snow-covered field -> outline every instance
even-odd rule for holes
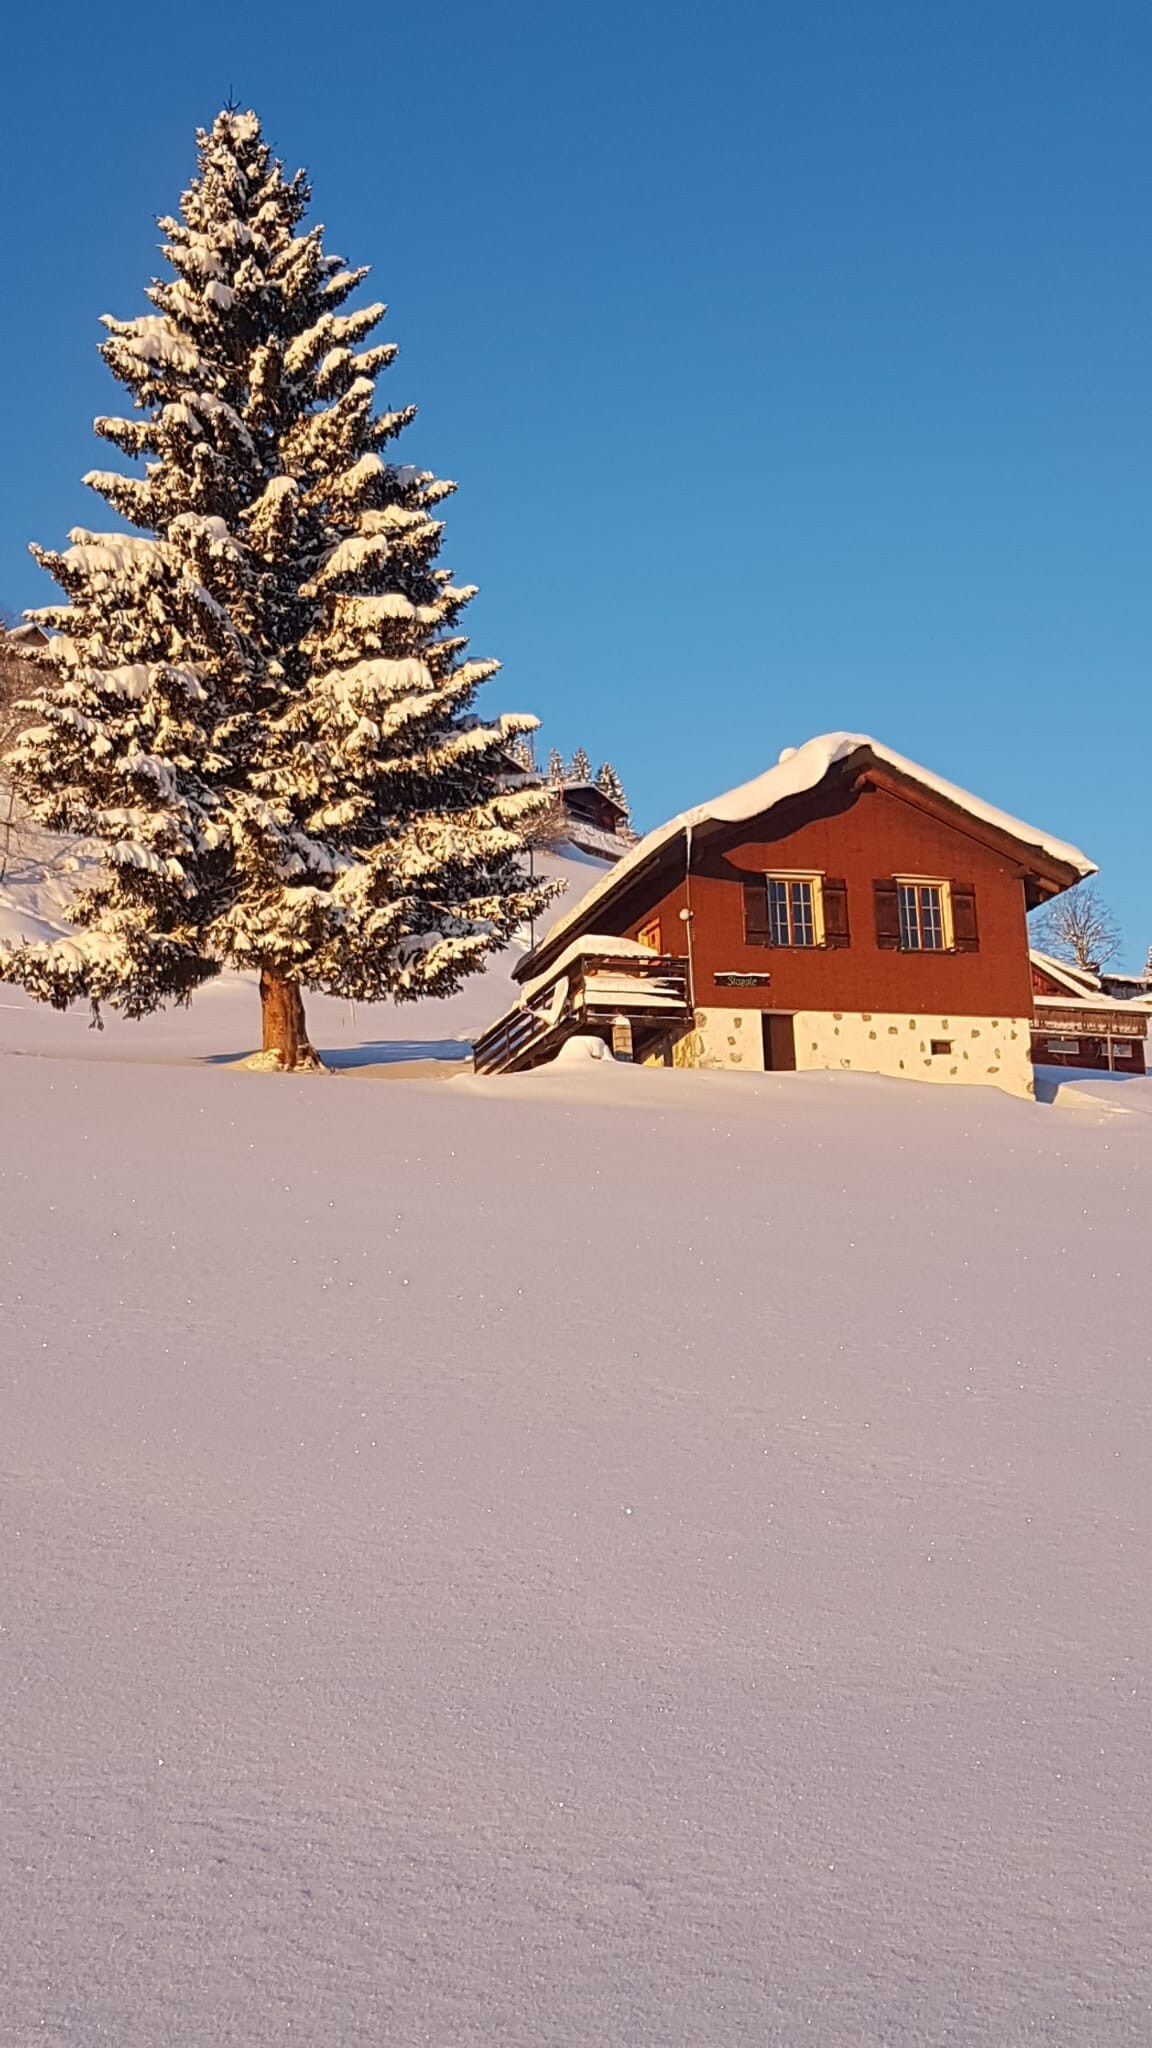
[[[0,981],[0,1046],[24,1047],[31,1028],[35,1050],[49,1054],[146,1062],[207,1060],[223,1064],[236,1062],[260,1046],[260,1006],[256,976],[228,974],[205,986],[191,1009],[171,1009],[141,1024],[126,1021],[105,1010],[100,1031],[93,1029],[83,1004],[64,1014],[30,1006],[22,992]],[[408,1068],[420,1062],[461,1063],[468,1058],[471,1039],[523,996],[511,973],[529,942],[526,932],[523,946],[498,956],[483,973],[471,977],[454,998],[410,1004],[357,1005],[309,994],[306,1012],[314,1040],[332,1067]],[[68,876],[44,877],[31,861],[8,888],[0,887],[0,943],[51,941],[69,934],[65,903],[71,887]],[[537,927],[537,936],[576,902],[604,873],[606,864],[569,847],[535,853],[535,871],[564,885]]]
[[[730,2048],[730,2043],[831,2048],[1144,2048],[1152,2036],[1148,1206],[1152,1083],[1062,1091],[1053,1107],[841,1075],[723,1076],[569,1064],[520,1080],[479,1082],[442,1054],[504,999],[473,992],[479,1016],[312,1005],[318,1042],[357,1056],[336,1078],[265,1078],[211,1063],[252,1045],[255,993],[223,984],[175,1019],[97,1034],[0,989],[0,1384],[0,2041],[130,2048]],[[355,1054],[395,1033],[442,1056],[392,1084],[385,1055]]]

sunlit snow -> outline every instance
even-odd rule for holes
[[[1145,2048],[1152,1997],[1148,1815],[1150,1499],[1147,1256],[1152,1083],[1065,1089],[1050,1107],[856,1076],[687,1074],[571,1060],[518,1080],[473,1080],[461,1038],[508,1003],[507,961],[451,1001],[400,1011],[311,1002],[312,1035],[346,1071],[304,1080],[228,1070],[257,1040],[256,990],[239,977],[208,986],[189,1011],[97,1033],[0,988],[4,1488],[0,1501],[0,1708],[6,1781],[0,1847],[0,2041],[149,2048],[436,2043],[436,2048],[1016,2047]]]

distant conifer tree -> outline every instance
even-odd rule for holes
[[[625,820],[630,815],[630,809],[621,780],[617,772],[610,763],[605,761],[597,771],[595,779],[597,787],[607,796],[621,806]]]
[[[521,734],[510,741],[506,750],[510,759],[526,773],[535,774],[537,770],[534,741],[530,734]]]

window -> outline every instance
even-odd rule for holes
[[[873,882],[876,942],[879,948],[914,953],[976,953],[980,947],[975,886],[971,883],[900,874]]]
[[[661,934],[661,926],[659,920],[654,920],[641,928],[638,933],[638,943],[658,953],[662,951]]]
[[[779,947],[815,947],[823,940],[820,879],[813,876],[770,876],[767,880],[769,931],[769,944]]]
[[[850,944],[847,882],[818,873],[778,871],[774,874],[748,875],[743,884],[744,936],[746,945],[779,948],[847,948]]]
[[[897,880],[901,950],[909,951],[943,951],[949,949],[950,939],[947,897],[947,884]]]
[[[1073,1054],[1078,1055],[1080,1051],[1080,1042],[1078,1038],[1048,1038],[1046,1042],[1046,1049],[1049,1053],[1060,1054]]]

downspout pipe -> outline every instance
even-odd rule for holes
[[[685,926],[687,942],[688,986],[689,1005],[692,1013],[694,1027],[696,1005],[694,975],[693,932],[693,913],[691,899],[692,824],[688,823],[685,830],[685,908],[681,915]]]

